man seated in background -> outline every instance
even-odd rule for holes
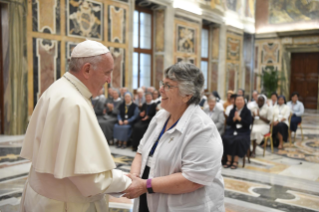
[[[138,88],[137,90],[137,94],[135,98],[134,102],[139,108],[140,110],[142,106],[145,102],[144,91],[142,88]]]
[[[98,119],[98,120],[102,119],[104,114],[105,114],[105,105],[106,99],[104,95],[104,88],[103,88],[99,91],[99,95],[93,98],[92,97],[92,102],[93,108]]]
[[[252,108],[256,108],[258,105],[257,106],[258,97],[258,93],[255,89],[255,91],[253,91],[252,95],[252,99],[247,105],[248,109],[252,110]]]

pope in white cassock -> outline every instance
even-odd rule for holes
[[[110,82],[113,68],[113,59],[107,48],[100,43],[88,40],[77,45],[72,52],[69,67],[69,72],[54,83],[43,93],[34,110],[27,130],[20,155],[33,163],[21,198],[20,211],[25,212],[75,212],[108,211],[108,193],[125,191],[131,185],[132,181],[120,171],[116,169],[106,139],[99,125],[90,100],[92,96],[97,96],[100,90],[106,82]]]

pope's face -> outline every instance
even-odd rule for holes
[[[95,68],[94,70],[90,71],[90,78],[89,80],[91,85],[90,87],[91,89],[90,90],[93,96],[96,96],[99,92],[102,87],[103,89],[103,87],[106,82],[109,83],[111,82],[111,74],[113,70],[114,66],[114,63],[113,58],[110,53],[109,53],[101,56],[102,59],[97,63],[95,67],[91,66],[92,69]]]

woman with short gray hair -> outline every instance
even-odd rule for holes
[[[224,186],[223,179],[221,175],[221,159],[223,151],[222,142],[221,138],[216,127],[212,121],[202,110],[198,104],[201,98],[201,93],[204,83],[204,78],[202,72],[195,66],[191,64],[182,62],[174,65],[165,70],[164,79],[160,91],[162,98],[161,104],[162,108],[152,120],[140,143],[139,147],[131,168],[130,177],[135,180],[136,184],[126,191],[124,196],[131,199],[138,198],[134,202],[134,212],[155,211],[167,212],[176,211],[211,211],[218,212],[225,211],[224,206]]]

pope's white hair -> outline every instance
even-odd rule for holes
[[[70,62],[69,63],[69,71],[77,72],[87,63],[91,64],[93,70],[95,70],[96,69],[98,64],[102,59],[102,55],[98,55],[98,56],[89,57],[77,58],[71,58]]]

